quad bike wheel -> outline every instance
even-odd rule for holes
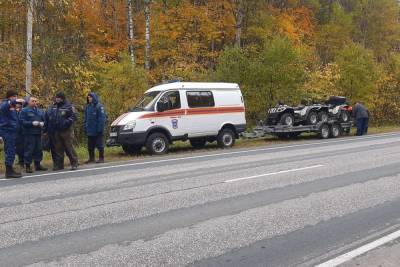
[[[318,113],[318,117],[320,122],[327,122],[329,118],[327,112],[323,111],[322,111]]]
[[[350,121],[350,116],[348,111],[344,110],[340,113],[340,121],[346,123]]]
[[[293,126],[294,124],[294,117],[293,115],[289,113],[284,113],[286,114],[283,114],[280,120],[281,124],[284,125],[289,126]]]
[[[318,116],[316,112],[312,111],[308,114],[307,119],[307,121],[306,119],[308,125],[314,125],[318,123]]]

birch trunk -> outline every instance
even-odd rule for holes
[[[32,55],[33,23],[33,18],[34,0],[30,0],[28,1],[27,14],[27,34],[26,55],[26,83],[25,88],[27,95],[31,95],[32,79]]]
[[[236,25],[235,24],[236,29],[235,44],[235,46],[240,48],[241,46],[242,25],[243,23],[244,13],[242,0],[234,0],[235,6],[235,12],[234,10],[235,15]]]
[[[131,57],[132,66],[135,66],[135,50],[133,41],[134,37],[133,15],[133,9],[132,0],[127,0],[127,4],[128,22],[128,48],[130,59]]]
[[[150,8],[151,0],[145,0],[145,69],[148,70],[150,69],[150,55],[151,51],[150,34],[150,25],[151,19]]]

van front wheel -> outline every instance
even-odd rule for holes
[[[164,134],[160,133],[152,133],[147,139],[146,143],[146,147],[149,153],[153,155],[160,155],[165,154],[168,152],[169,148],[169,141],[167,137]]]
[[[235,143],[235,134],[231,129],[227,128],[225,128],[220,131],[217,137],[217,142],[219,147],[224,148],[228,148],[232,147]]]

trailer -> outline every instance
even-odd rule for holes
[[[242,137],[247,139],[264,137],[268,135],[276,136],[283,139],[287,139],[294,138],[304,133],[314,133],[318,135],[321,139],[336,138],[346,134],[350,133],[353,122],[340,122],[334,119],[331,119],[325,122],[320,122],[314,125],[300,125],[296,126],[278,125],[268,125],[260,124],[254,128],[252,132],[246,132],[242,134]]]

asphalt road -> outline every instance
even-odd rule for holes
[[[37,174],[16,180],[0,180],[0,266],[32,265],[37,266],[178,266],[313,266],[327,262],[400,230],[400,132],[382,135],[328,140],[317,140],[293,144],[247,149],[236,149],[160,157],[110,165],[94,166],[74,172]],[[371,249],[356,259],[349,259],[344,265],[351,266],[380,264],[394,254],[400,255],[398,240],[393,240],[384,246]],[[393,257],[388,263],[396,263],[400,258]]]

